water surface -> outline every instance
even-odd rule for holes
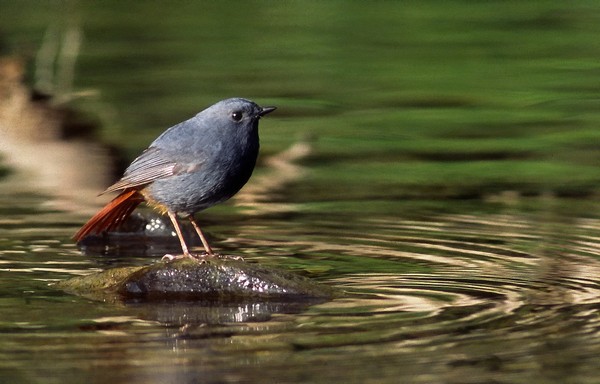
[[[374,2],[145,2],[0,2],[1,52],[24,57],[22,85],[53,94],[49,104],[74,111],[78,132],[53,131],[50,118],[18,97],[22,88],[1,82],[0,117],[0,334],[0,382],[81,383],[253,382],[460,383],[504,382],[595,383],[599,375],[600,215],[598,208],[600,117],[598,110],[600,8],[593,2]],[[224,97],[245,96],[279,109],[261,122],[261,156],[256,173],[235,201],[197,216],[215,247],[222,252],[291,271],[343,290],[346,296],[324,303],[182,303],[100,302],[59,292],[52,282],[116,266],[146,264],[177,250],[176,238],[141,238],[78,249],[69,238],[109,196],[95,196],[162,130]],[[33,117],[27,126],[16,111],[23,104]],[[107,160],[115,152],[119,161],[113,170]]]
[[[599,326],[600,219],[597,211],[565,217],[561,210],[591,206],[571,201],[531,201],[504,203],[458,203],[452,209],[433,203],[426,208],[410,209],[403,202],[367,205],[357,212],[329,209],[326,217],[317,207],[276,217],[271,214],[215,213],[206,215],[209,222],[228,221],[228,225],[207,225],[208,234],[217,237],[216,248],[245,257],[247,261],[271,264],[307,275],[319,282],[339,287],[348,294],[344,297],[310,307],[257,303],[219,305],[202,303],[104,303],[64,294],[48,285],[55,281],[116,265],[153,262],[152,256],[117,258],[106,255],[82,255],[68,239],[78,224],[78,216],[43,209],[44,196],[30,196],[27,200],[3,194],[3,203],[14,202],[10,213],[3,215],[1,284],[2,374],[7,382],[231,382],[328,382],[342,379],[351,382],[482,382],[494,380],[556,382],[594,382],[600,345]]]

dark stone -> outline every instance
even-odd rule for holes
[[[326,300],[335,297],[334,289],[314,282],[304,277],[280,270],[226,257],[213,257],[201,262],[187,258],[178,259],[173,261],[162,261],[148,266],[115,268],[85,276],[73,278],[57,283],[57,287],[67,292],[97,299],[116,301],[163,301],[200,300],[204,301],[235,302],[252,300],[269,301],[313,301],[317,299]]]

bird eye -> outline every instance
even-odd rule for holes
[[[232,111],[231,118],[236,122],[237,122],[241,121],[243,117],[243,113],[240,111],[234,111],[233,113]]]

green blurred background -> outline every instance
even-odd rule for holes
[[[41,88],[39,51],[46,44],[63,45],[70,32],[81,38],[71,81],[61,76],[60,47],[50,67],[55,71],[48,90],[101,123],[99,139],[122,149],[129,161],[165,128],[187,118],[221,98],[243,96],[264,105],[277,105],[279,110],[260,125],[263,155],[273,154],[302,139],[314,143],[312,154],[303,161],[309,171],[290,193],[290,200],[307,201],[419,198],[483,198],[507,191],[528,195],[549,194],[574,197],[596,196],[600,182],[600,3],[596,1],[407,1],[403,2],[317,1],[206,1],[0,1],[0,39],[3,55],[16,55],[28,59],[27,82]]]

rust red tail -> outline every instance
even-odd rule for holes
[[[113,229],[127,218],[140,203],[144,201],[144,197],[135,189],[126,189],[111,201],[88,221],[72,238],[78,242],[91,233],[99,233]]]

